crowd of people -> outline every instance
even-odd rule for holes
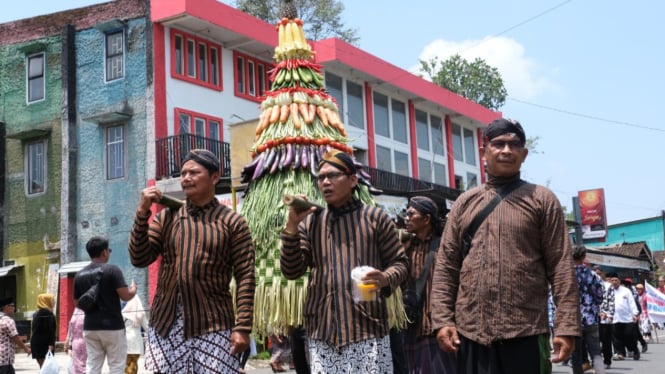
[[[486,163],[487,183],[460,194],[443,224],[436,202],[425,196],[412,196],[401,218],[408,235],[401,241],[392,218],[384,209],[362,203],[356,195],[358,164],[345,152],[330,150],[317,166],[317,185],[328,206],[301,211],[292,205],[281,233],[280,270],[287,279],[309,278],[304,307],[304,326],[293,326],[290,336],[273,334],[271,368],[277,373],[293,367],[297,373],[374,373],[513,374],[550,373],[553,363],[571,363],[576,374],[591,364],[599,374],[615,360],[638,359],[647,349],[650,330],[642,285],[586,265],[584,246],[571,247],[561,204],[548,188],[521,180],[520,169],[528,154],[525,131],[517,121],[499,118],[483,130],[481,152]],[[162,199],[162,190],[152,185],[141,192],[129,240],[129,256],[133,266],[144,268],[161,259],[154,298],[148,314],[137,294],[136,283],[127,284],[121,270],[109,262],[112,251],[106,238],[93,236],[85,245],[92,262],[75,276],[73,296],[78,306],[71,318],[64,348],[72,354],[71,373],[100,373],[105,359],[111,373],[136,373],[138,356],[144,355],[146,369],[158,373],[242,373],[250,350],[255,286],[254,250],[250,230],[243,216],[215,199],[215,186],[220,178],[220,161],[211,151],[190,150],[181,166],[181,186],[187,199],[181,208],[166,208],[153,215],[150,207]],[[41,364],[56,343],[53,295],[39,295],[30,346],[23,345],[10,318],[14,305],[11,299],[0,300],[0,373],[10,373],[13,357],[6,347],[15,342]],[[389,326],[386,298],[400,289],[409,323],[403,331]],[[359,281],[373,295],[359,300],[354,291]],[[94,306],[79,302],[96,288]],[[352,279],[353,268],[366,267],[361,279]],[[229,287],[232,277],[237,285],[233,295]],[[550,319],[544,309],[550,297]],[[664,279],[658,285],[665,291]]]

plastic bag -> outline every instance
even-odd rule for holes
[[[59,374],[60,369],[55,358],[52,353],[52,352],[49,351],[46,356],[43,364],[41,369],[39,373],[42,374]]]

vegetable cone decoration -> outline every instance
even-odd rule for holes
[[[286,280],[279,271],[280,242],[279,233],[284,226],[289,207],[284,202],[284,196],[308,195],[310,201],[326,206],[316,184],[317,165],[323,154],[333,148],[352,154],[354,150],[348,144],[347,132],[340,118],[337,104],[324,88],[321,66],[313,62],[313,52],[304,35],[302,20],[297,18],[297,12],[292,1],[282,3],[281,20],[276,27],[279,34],[279,42],[274,57],[277,64],[271,72],[272,87],[266,94],[260,106],[261,114],[256,130],[256,138],[251,150],[253,160],[241,171],[242,183],[249,183],[241,210],[251,229],[256,253],[257,283],[255,298],[254,333],[260,336],[276,333],[286,333],[290,327],[303,325],[303,308],[306,289],[307,275],[296,281]],[[358,198],[367,204],[376,205],[370,193],[381,193],[371,186],[368,175],[358,163],[359,188],[356,193]],[[401,301],[399,289],[388,301],[391,326],[405,326],[406,320]]]

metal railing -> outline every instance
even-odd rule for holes
[[[231,175],[230,152],[230,144],[218,140],[202,137],[192,134],[180,134],[156,140],[156,179],[159,180],[166,178],[179,177],[182,161],[189,151],[193,149],[205,149],[210,151],[216,155],[220,161],[220,171],[222,180],[228,180]]]
[[[373,186],[386,192],[407,192],[427,190],[436,190],[440,191],[446,195],[455,197],[459,195],[460,191],[452,188],[434,183],[421,180],[383,170],[370,167],[365,167],[365,169],[371,177],[371,182]]]

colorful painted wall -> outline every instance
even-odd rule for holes
[[[3,239],[4,259],[22,265],[14,271],[16,278],[17,319],[28,318],[36,309],[35,302],[38,294],[47,291],[49,269],[53,263],[58,263],[57,252],[50,259],[44,245],[44,237],[50,242],[58,242],[60,237],[61,147],[61,121],[60,116],[62,96],[60,56],[61,52],[59,35],[19,43],[0,46],[0,121],[5,123],[7,137],[5,143],[7,156],[6,163],[6,191],[4,211],[6,225]],[[45,141],[44,157],[46,164],[44,191],[28,195],[26,183],[26,144],[36,141]],[[45,91],[44,99],[28,104],[26,92],[27,55],[44,52],[45,67],[44,71]]]

